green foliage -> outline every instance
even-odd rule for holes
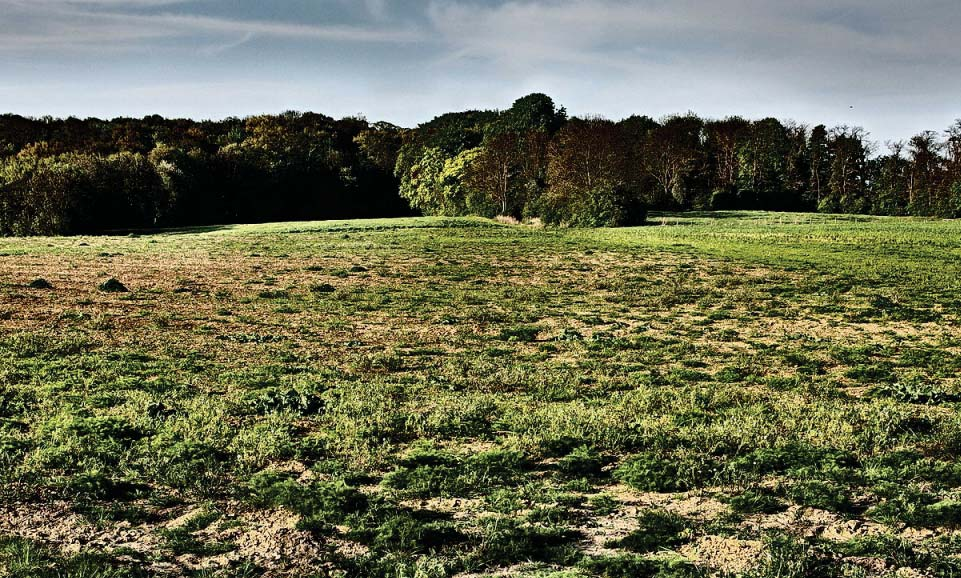
[[[622,554],[617,556],[597,557],[584,558],[578,565],[593,576],[601,578],[695,578],[704,574],[695,567],[684,560],[673,561],[669,560],[657,560],[637,555]]]
[[[333,525],[345,522],[350,515],[365,511],[371,505],[366,495],[343,482],[326,482],[320,481],[302,485],[283,473],[271,471],[263,471],[252,477],[246,488],[247,499],[253,504],[263,507],[283,506],[301,515],[302,519],[299,525],[303,528],[322,533],[330,532]]]
[[[684,534],[689,531],[691,524],[681,516],[669,512],[654,510],[647,510],[640,515],[638,521],[638,528],[617,542],[616,546],[638,553],[654,552],[660,550],[674,549],[685,541]]]
[[[446,452],[428,448],[414,450],[400,461],[400,466],[384,478],[384,486],[415,497],[449,496],[468,497],[498,487],[508,485],[519,479],[526,462],[521,454],[506,450],[490,450],[466,458]]]
[[[119,564],[102,555],[86,553],[71,555],[58,555],[32,541],[21,538],[1,537],[0,542],[0,569],[5,570],[5,575],[16,578],[146,578],[149,574],[145,569],[130,565]]]
[[[567,479],[592,478],[602,475],[602,469],[608,461],[594,449],[587,446],[580,446],[559,460],[557,468],[558,474]]]
[[[775,496],[768,492],[751,490],[748,490],[729,497],[728,502],[734,512],[741,514],[771,514],[785,510],[787,506]]]
[[[961,394],[949,392],[942,388],[917,377],[913,379],[905,379],[890,383],[881,383],[872,387],[868,392],[870,396],[882,398],[889,398],[908,403],[936,405],[946,403],[961,401]]]
[[[614,227],[637,226],[645,223],[647,211],[642,202],[637,195],[625,190],[605,187],[586,191],[576,197],[565,207],[555,209],[548,218],[548,222],[562,223],[578,227]]]
[[[822,509],[834,512],[844,512],[850,509],[851,501],[844,488],[839,484],[832,481],[808,480],[796,482],[789,487],[788,496],[792,501],[800,505]]]
[[[811,551],[807,545],[799,541],[795,537],[778,533],[774,533],[765,536],[766,555],[758,566],[750,575],[754,578],[805,578],[811,576],[821,576],[827,570]]]
[[[480,523],[482,535],[477,556],[482,561],[500,566],[523,561],[536,561],[566,565],[570,565],[578,560],[581,556],[575,544],[582,537],[579,532],[561,526],[526,523],[517,519],[498,516],[483,519]]]
[[[668,492],[681,492],[707,485],[715,478],[716,467],[708,460],[700,456],[685,455],[671,456],[662,456],[652,453],[647,453],[630,458],[615,470],[615,478],[641,491]]]

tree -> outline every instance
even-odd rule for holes
[[[368,128],[360,132],[354,139],[365,161],[374,167],[386,173],[393,173],[396,164],[400,149],[403,144],[403,130],[399,127],[389,123],[376,123]]]
[[[506,131],[496,133],[485,139],[483,146],[476,150],[468,174],[472,187],[485,194],[501,215],[519,214],[521,208],[516,201],[515,185],[516,176],[519,172],[519,138],[515,132]]]
[[[888,143],[889,153],[871,161],[872,187],[871,212],[880,215],[902,215],[907,213],[909,202],[907,196],[910,177],[910,163],[904,156],[905,144],[900,141]]]
[[[938,186],[942,160],[940,154],[941,145],[936,134],[932,131],[925,131],[911,138],[908,145],[908,152],[911,166],[908,187],[908,195],[910,211],[916,215],[930,215],[939,213]]]
[[[646,213],[638,193],[628,188],[628,182],[625,146],[617,127],[613,122],[599,118],[573,119],[559,131],[551,143],[548,167],[549,188],[541,212],[548,222],[585,226],[619,226],[641,224]]]
[[[696,191],[688,181],[691,176],[697,173],[702,156],[701,140],[703,121],[690,113],[689,115],[670,117],[650,132],[644,152],[644,164],[648,173],[654,180],[657,185],[655,198],[651,199],[653,205],[662,206],[676,205],[682,207],[688,206],[696,195]]]
[[[737,184],[739,173],[739,161],[738,152],[747,135],[750,126],[749,122],[740,117],[730,117],[724,120],[706,122],[704,128],[706,149],[710,174],[709,178],[713,208],[737,208]]]
[[[807,134],[808,130],[805,125],[790,123],[785,126],[787,142],[787,157],[784,169],[784,184],[786,196],[783,200],[782,209],[801,211],[812,208],[807,205],[809,194],[811,170],[807,149],[808,143]]]
[[[744,207],[782,210],[790,207],[791,203],[779,198],[786,192],[786,166],[790,148],[786,128],[776,119],[769,118],[751,123],[738,151],[739,163],[739,193]]]
[[[823,125],[818,125],[812,129],[808,145],[808,163],[810,170],[810,181],[809,193],[804,199],[806,206],[818,211],[827,192],[828,183],[830,178],[830,166],[831,162],[828,129]]]
[[[831,159],[829,183],[829,195],[822,199],[819,209],[824,212],[833,212],[862,213],[868,209],[867,190],[867,158],[870,150],[866,140],[866,132],[860,127],[838,126],[829,133],[829,146]]]
[[[946,140],[944,145],[945,159],[945,181],[949,190],[948,205],[952,217],[961,217],[961,119],[958,119],[946,132]]]
[[[401,178],[400,195],[411,203],[412,207],[429,215],[443,215],[456,214],[456,207],[451,207],[444,195],[441,179],[447,158],[441,149],[434,147],[424,149],[419,158],[415,161]]]

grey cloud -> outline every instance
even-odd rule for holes
[[[40,50],[99,49],[112,52],[128,46],[148,50],[154,41],[182,37],[193,37],[219,47],[226,37],[231,42],[257,37],[321,41],[339,43],[410,43],[421,39],[420,33],[412,28],[400,28],[319,23],[303,23],[218,17],[168,11],[148,14],[120,11],[135,6],[171,6],[184,0],[33,0],[29,3],[8,0],[8,17],[0,25],[0,50],[23,52]],[[110,11],[86,9],[91,5],[114,9]]]
[[[186,115],[200,112],[190,102],[205,102],[204,115],[216,108],[218,90],[269,79],[269,90],[233,90],[229,113],[270,109],[277,101],[336,114],[366,112],[372,116],[410,125],[451,109],[506,107],[512,98],[533,90],[548,92],[576,114],[600,113],[614,118],[636,112],[657,115],[691,110],[706,115],[775,116],[813,122],[863,124],[881,140],[945,126],[961,113],[961,54],[955,37],[961,28],[961,5],[955,0],[577,0],[273,0],[0,0],[0,70],[12,87],[0,103],[36,103],[32,110],[45,115],[44,103],[55,102],[51,90],[36,81],[65,73],[77,86],[73,101],[103,113],[112,95],[135,94],[143,112],[159,103],[177,103]],[[111,84],[99,84],[63,67],[65,59],[92,70]],[[164,88],[155,78],[177,85],[178,100],[161,97]],[[71,105],[56,99],[59,111]]]

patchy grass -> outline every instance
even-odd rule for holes
[[[717,213],[691,216],[654,215],[650,227],[618,230],[554,230],[502,225],[479,219],[412,219],[240,226],[139,236],[0,240],[0,573],[15,576],[707,576],[871,576],[899,570],[905,575],[956,576],[961,572],[961,468],[961,380],[961,224],[946,221],[758,213]],[[119,278],[126,292],[100,286]]]

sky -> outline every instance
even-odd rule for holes
[[[594,114],[617,119],[636,113],[655,117],[691,111],[707,117],[774,117],[811,124],[864,126],[878,143],[908,138],[921,130],[943,130],[961,115],[961,2],[955,0],[85,0],[0,0],[0,111],[33,116],[141,116],[149,114],[200,119],[299,110],[338,116],[358,115],[411,127],[450,110],[505,108],[524,94],[544,91],[575,115]]]

